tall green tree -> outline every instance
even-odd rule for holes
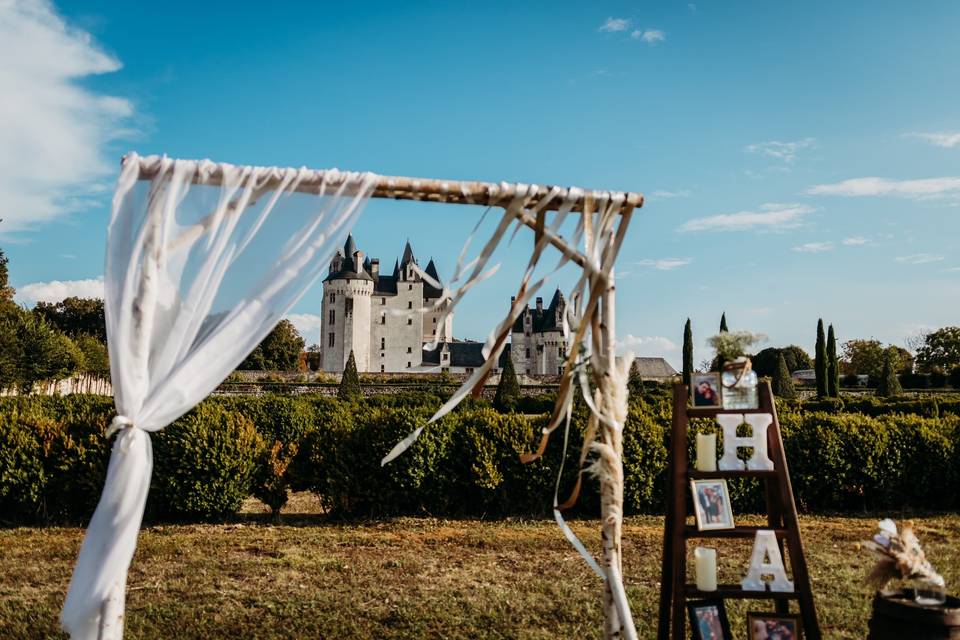
[[[822,398],[827,396],[827,365],[826,342],[823,323],[822,319],[818,319],[815,355],[815,373],[817,396]]]
[[[277,371],[297,371],[299,364],[299,357],[305,346],[305,342],[294,325],[288,319],[282,319],[268,335],[248,356],[238,368],[242,370]]]
[[[4,253],[2,249],[0,249],[0,302],[6,301],[7,302],[12,301],[15,291],[12,287],[9,286],[8,277],[8,268],[9,260]]]
[[[827,353],[827,396],[835,398],[839,398],[839,361],[837,353],[837,346],[834,328],[831,323],[828,328],[826,355]]]
[[[726,319],[725,312],[723,312],[721,318],[719,331],[722,332],[728,332],[727,320]]]
[[[10,303],[0,310],[0,378],[0,387],[9,388],[16,387],[23,393],[29,393],[37,382],[54,381],[68,377],[84,368],[84,356],[76,344],[44,319]]]
[[[682,378],[683,384],[690,388],[693,370],[693,339],[692,332],[691,321],[688,317],[685,324],[683,337],[682,356],[683,360],[682,373]]]
[[[777,365],[774,371],[771,384],[774,395],[786,399],[795,399],[797,396],[796,389],[785,359],[783,353],[779,352],[777,360]]]
[[[902,394],[903,391],[893,364],[893,359],[890,352],[885,352],[883,370],[878,386],[876,390],[876,395],[883,397],[888,397]]]
[[[840,362],[843,374],[851,374],[867,375],[875,381],[879,379],[882,374],[886,353],[889,352],[895,372],[902,374],[912,373],[914,361],[912,354],[904,348],[893,345],[883,346],[879,340],[853,339],[842,344],[842,352],[843,356]]]
[[[934,372],[947,373],[960,364],[960,326],[949,326],[928,333],[923,336],[922,343],[917,350],[916,361],[920,372]]]
[[[644,387],[642,376],[636,358],[631,365],[628,378],[628,390],[631,395],[639,395],[643,393]]]
[[[94,298],[69,297],[57,303],[38,302],[34,308],[33,313],[42,317],[64,333],[72,337],[83,334],[94,337],[102,343],[106,343],[106,334],[104,304],[103,300]]]
[[[495,393],[493,404],[496,409],[500,411],[511,411],[515,408],[520,396],[520,389],[512,357],[507,357],[505,361]]]
[[[753,370],[761,377],[773,377],[778,366],[778,359],[782,354],[790,373],[800,370],[813,368],[813,361],[807,353],[800,347],[796,345],[790,345],[786,347],[767,347],[751,357]]]
[[[342,375],[338,391],[338,399],[345,401],[355,400],[361,396],[361,392],[360,381],[353,351],[351,349]]]

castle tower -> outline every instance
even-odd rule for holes
[[[322,370],[330,372],[342,372],[351,351],[353,351],[358,371],[365,372],[370,370],[370,335],[371,301],[375,281],[365,266],[364,254],[357,249],[354,239],[350,234],[342,250],[338,250],[331,262],[327,278],[323,282],[323,298],[321,328],[322,352]]]

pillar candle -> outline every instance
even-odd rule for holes
[[[704,434],[698,433],[696,443],[696,470],[709,472],[716,471],[717,466],[716,445],[716,433]]]
[[[694,552],[696,576],[696,585],[698,590],[705,592],[716,591],[717,587],[717,554],[716,549],[709,548],[697,547]]]

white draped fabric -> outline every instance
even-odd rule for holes
[[[133,154],[125,160],[114,199],[108,237],[105,276],[105,306],[111,370],[117,415],[109,432],[117,432],[103,492],[84,539],[61,616],[62,627],[76,639],[121,637],[126,576],[135,548],[153,470],[150,432],[159,431],[198,404],[248,355],[321,274],[372,193],[378,176],[371,174],[237,166],[154,157],[141,158]]]

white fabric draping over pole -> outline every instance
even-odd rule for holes
[[[153,456],[149,433],[162,429],[199,403],[248,355],[323,272],[336,247],[340,246],[376,185],[375,174],[248,167],[154,157],[142,158],[133,154],[124,163],[114,199],[108,237],[105,276],[105,307],[111,371],[117,414],[107,435],[117,431],[103,492],[84,539],[61,616],[61,626],[75,638],[119,638],[122,634],[126,575],[134,553],[150,483]]]

